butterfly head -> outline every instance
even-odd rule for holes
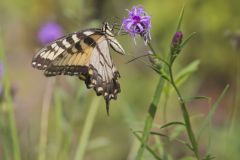
[[[123,48],[119,42],[115,39],[116,34],[114,34],[113,29],[114,29],[114,25],[110,26],[108,22],[104,22],[102,28],[102,30],[107,38],[107,40],[112,48],[114,50],[119,53],[124,55],[125,53],[124,49]]]
[[[113,31],[113,27],[109,25],[109,23],[108,22],[104,22],[102,28],[103,33],[104,32],[108,35],[113,37],[114,36]]]

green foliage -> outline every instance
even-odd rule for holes
[[[16,122],[14,112],[14,106],[11,94],[11,90],[9,81],[6,66],[4,69],[3,80],[1,80],[1,98],[3,102],[0,101],[1,107],[0,106],[0,111],[4,111],[3,116],[0,117],[8,124],[6,126],[2,124],[0,127],[4,128],[0,128],[3,132],[3,140],[6,136],[6,142],[5,139],[1,145],[3,146],[6,160],[10,159],[21,160],[21,155],[19,142],[17,130],[16,126]],[[0,56],[2,61],[5,62],[5,56],[3,47],[2,36],[1,31],[0,33]]]
[[[181,125],[186,125],[184,123],[180,122],[176,122],[178,121],[174,122],[170,122],[161,126],[160,129],[162,129],[170,126]]]
[[[140,59],[145,63],[132,63],[125,65],[127,58],[113,54],[113,59],[121,75],[120,83],[122,91],[117,100],[111,103],[111,116],[107,117],[104,108],[104,103],[97,101],[93,92],[86,89],[85,85],[76,78],[72,77],[67,78],[61,77],[57,78],[49,103],[49,107],[47,119],[43,119],[47,125],[45,134],[41,135],[40,128],[43,98],[46,90],[46,79],[38,72],[31,69],[30,62],[35,50],[41,47],[36,41],[37,31],[43,22],[50,21],[57,21],[63,26],[66,34],[71,32],[90,27],[99,27],[102,22],[116,16],[120,18],[124,17],[124,9],[130,9],[135,2],[110,0],[99,1],[95,0],[89,1],[78,0],[64,1],[1,0],[0,5],[0,59],[4,64],[4,77],[0,82],[3,87],[4,95],[0,95],[0,159],[9,160],[25,160],[38,159],[40,154],[46,155],[39,159],[49,160],[83,159],[134,160],[138,154],[138,159],[189,160],[197,159],[198,150],[200,150],[199,159],[205,160],[218,159],[224,159],[239,160],[239,154],[239,117],[239,57],[238,50],[233,53],[230,43],[231,38],[225,36],[227,31],[233,33],[240,28],[239,0],[230,0],[227,4],[225,0],[197,1],[187,2],[179,17],[179,20],[176,25],[176,18],[183,2],[160,0],[159,2],[142,0],[141,3],[151,16],[152,20],[152,43],[145,47],[138,38],[136,46],[128,36],[121,36],[117,37],[128,53],[136,53],[136,58],[151,49],[157,63],[145,65],[146,60]],[[184,35],[182,42],[178,47],[178,52],[170,61],[169,52],[173,30],[182,31]],[[41,136],[46,139],[43,152],[39,152],[39,140]],[[218,97],[208,110],[205,101],[210,102],[212,98]],[[227,82],[231,85],[225,88],[219,96],[218,95]],[[173,68],[174,63],[174,70],[171,77],[169,67]],[[181,98],[176,94],[176,87],[180,94]],[[167,116],[162,114],[165,107]],[[180,99],[180,107],[176,102]],[[197,133],[196,142],[195,141],[195,133]],[[199,113],[204,116],[199,118]],[[183,102],[187,106],[181,106]],[[174,80],[175,89],[172,84]]]

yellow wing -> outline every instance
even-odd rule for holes
[[[85,81],[86,86],[89,88],[93,88],[98,96],[103,95],[107,105],[107,111],[108,109],[110,99],[116,99],[117,95],[120,91],[120,85],[117,80],[120,76],[113,63],[110,54],[109,47],[109,43],[106,35],[101,32],[95,32],[88,30],[78,33],[74,33],[64,38],[59,39],[48,46],[39,51],[33,59],[32,63],[33,67],[44,71],[45,76],[54,76],[63,74],[66,75],[74,75]]]

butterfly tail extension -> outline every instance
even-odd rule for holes
[[[89,88],[93,88],[95,91],[97,96],[101,96],[101,94],[104,98],[105,99],[107,112],[109,112],[109,103],[111,99],[117,100],[117,94],[120,93],[120,85],[117,80],[120,76],[118,72],[116,71],[114,74],[114,78],[107,82],[102,79],[101,75],[99,75],[98,71],[92,67],[90,69],[89,67],[88,75],[85,75],[85,83],[88,89]],[[80,79],[82,78],[80,77],[79,77]]]
[[[94,87],[95,91],[96,91],[97,95],[103,95],[105,100],[106,106],[107,115],[109,116],[109,110],[110,100],[112,99],[116,100],[117,98],[117,94],[120,93],[120,85],[116,80],[112,80],[112,82],[108,83],[105,87],[101,87],[105,89],[105,91],[100,93],[98,92],[98,88],[100,87]]]
[[[105,98],[106,108],[107,116],[109,116],[110,115],[109,110],[109,103],[110,101],[106,99]]]
[[[114,79],[111,83],[107,84],[106,91],[104,92],[104,96],[103,94],[105,100],[106,106],[107,115],[109,116],[109,107],[110,103],[109,105],[111,99],[112,99],[116,100],[117,98],[117,94],[120,93],[120,84],[115,80]],[[96,94],[97,92],[95,88]]]

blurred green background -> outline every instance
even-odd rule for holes
[[[176,72],[197,58],[201,62],[197,71],[181,87],[183,95],[187,97],[198,95],[212,97],[211,103],[218,97],[226,84],[230,84],[230,88],[220,104],[213,118],[211,129],[207,129],[200,142],[200,152],[205,154],[209,135],[211,133],[211,148],[210,152],[220,160],[238,160],[240,156],[239,124],[239,99],[239,74],[240,52],[239,48],[240,35],[240,0],[190,0],[186,2],[182,0],[142,0],[138,1],[94,0],[0,0],[0,33],[6,58],[4,69],[5,74],[8,78],[13,92],[13,102],[22,159],[37,159],[38,153],[41,117],[43,103],[51,82],[41,72],[31,67],[31,60],[37,49],[44,47],[38,42],[37,35],[42,24],[51,21],[57,22],[63,27],[66,34],[86,28],[93,27],[100,27],[102,22],[114,16],[121,18],[128,15],[125,9],[130,9],[134,5],[142,5],[152,18],[152,44],[158,51],[160,55],[168,52],[169,46],[182,6],[186,4],[183,25],[184,36],[196,31],[197,33],[180,56],[175,65]],[[142,130],[148,108],[159,76],[143,64],[137,61],[127,64],[125,63],[132,57],[115,54],[112,54],[115,63],[121,75],[120,81],[122,90],[116,101],[111,101],[110,112],[110,118],[106,114],[104,100],[100,96],[100,103],[92,130],[84,159],[89,160],[97,159],[116,160],[132,160],[137,151],[138,143],[131,130]],[[89,107],[95,99],[95,93],[91,90],[87,90],[84,83],[76,78],[59,76],[54,83],[49,115],[46,159],[73,159]],[[209,110],[209,103],[204,100],[197,100],[189,103],[189,109],[192,117],[194,130],[198,130],[199,124]],[[127,53],[137,56],[146,53],[147,49],[141,39],[137,39],[137,44],[128,36],[119,36],[118,38]],[[7,139],[8,133],[4,128],[8,127],[4,105],[1,109],[1,119],[0,159],[6,159],[4,145],[10,148],[11,141]],[[168,121],[181,119],[180,111],[175,94],[171,94],[167,108]],[[181,159],[188,155],[187,149],[178,144],[171,147],[172,159]],[[164,96],[159,107],[155,124],[163,124],[163,110]],[[153,159],[149,154],[146,159]]]

